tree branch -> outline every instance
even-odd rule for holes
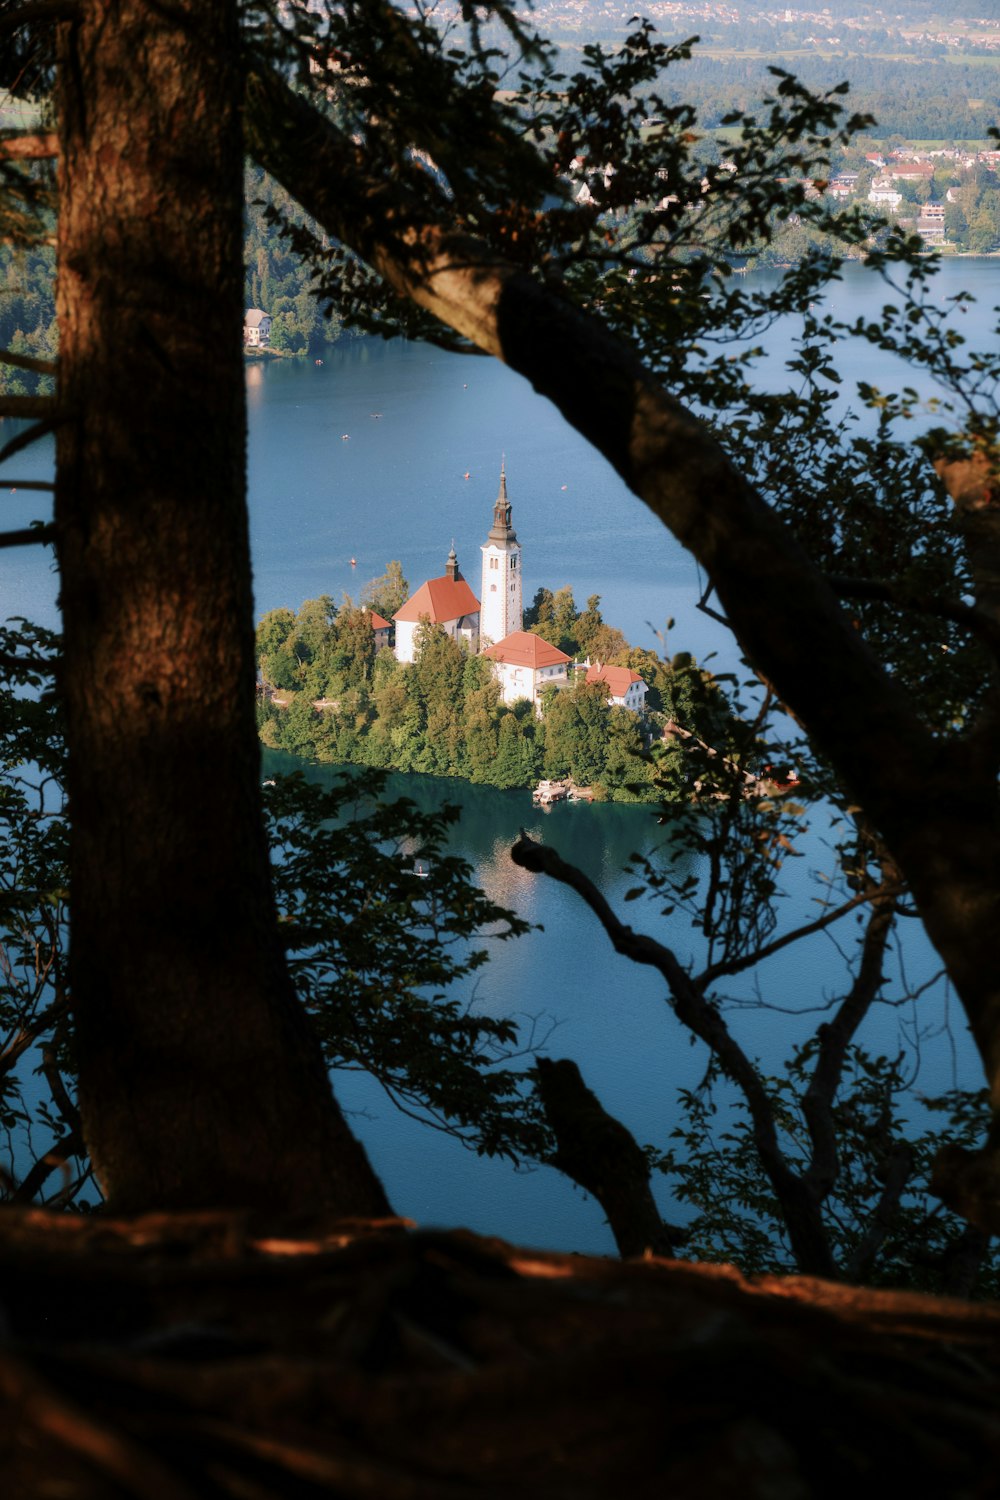
[[[757,1151],[780,1204],[798,1266],[803,1272],[836,1278],[837,1271],[817,1208],[801,1179],[788,1167],[778,1141],[773,1107],[757,1073],[718,1010],[704,996],[669,948],[621,923],[601,892],[583,872],[566,862],[552,849],[539,844],[522,831],[511,851],[512,860],[521,868],[550,876],[577,892],[598,918],[616,951],[639,963],[653,967],[667,980],[676,1017],[707,1046],[725,1073],[740,1090],[748,1106]]]
[[[1000,656],[1000,622],[974,606],[967,605],[958,600],[930,596],[917,597],[886,582],[835,575],[828,575],[829,584],[838,597],[875,602],[882,602],[904,609],[946,620],[964,627],[981,638],[994,654]]]
[[[79,6],[71,0],[24,0],[13,11],[0,18],[0,34],[17,30],[31,22],[55,23],[59,21],[76,19],[80,13]]]
[[[34,160],[51,159],[58,156],[58,136],[54,133],[37,133],[35,134],[22,134],[0,138],[0,160]]]
[[[37,1160],[27,1175],[19,1184],[8,1200],[13,1204],[25,1204],[31,1202],[49,1176],[72,1156],[80,1155],[84,1149],[82,1139],[77,1131],[72,1130],[64,1136],[42,1157]]]
[[[10,548],[27,545],[48,544],[53,541],[55,534],[55,526],[51,524],[40,524],[28,527],[0,533],[0,549]]]
[[[60,668],[57,661],[50,659],[0,652],[0,667],[10,672],[19,672],[25,670],[56,674]]]
[[[0,363],[42,374],[55,374],[57,369],[57,363],[17,353],[8,349],[0,349]]]
[[[913,1173],[915,1162],[914,1150],[908,1142],[896,1141],[891,1147],[886,1165],[882,1191],[866,1231],[849,1260],[846,1270],[848,1278],[863,1282],[870,1272],[873,1261],[891,1229],[900,1200]]]
[[[57,425],[57,420],[53,418],[37,422],[29,428],[18,434],[0,449],[0,463],[4,462],[54,430]]]
[[[873,905],[863,940],[861,961],[853,984],[831,1021],[821,1026],[817,1032],[819,1047],[815,1067],[801,1103],[811,1142],[811,1160],[803,1179],[821,1203],[834,1186],[838,1171],[838,1148],[832,1106],[841,1081],[848,1047],[875,999],[883,982],[882,966],[895,912],[895,891],[879,887],[876,891],[864,893],[863,899],[872,899]]]
[[[893,898],[902,894],[905,889],[901,884],[890,887],[879,887],[870,891],[861,892],[839,906],[826,912],[815,920],[790,931],[773,941],[740,958],[719,961],[702,972],[694,981],[703,989],[720,977],[744,971],[793,943],[823,930],[859,906],[882,897]]]
[[[0,418],[10,417],[19,419],[48,418],[52,416],[55,410],[54,397],[10,396],[0,397]],[[9,363],[14,361],[3,361]]]
[[[536,1093],[557,1146],[548,1161],[596,1199],[604,1211],[622,1258],[641,1255],[646,1251],[673,1257],[683,1234],[664,1223],[650,1189],[650,1167],[645,1155],[625,1126],[607,1112],[584,1082],[576,1064],[568,1059],[555,1060],[538,1057],[534,1069]]]

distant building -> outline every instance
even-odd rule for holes
[[[504,461],[502,461],[498,495],[494,506],[493,523],[486,542],[482,547],[482,563],[480,633],[482,640],[489,644],[501,641],[512,633],[521,631],[523,621],[521,573],[521,549],[512,526],[512,508],[508,497]]]
[[[894,210],[899,207],[902,200],[902,194],[895,190],[891,182],[883,180],[874,181],[868,194],[868,200],[877,206]]]
[[[889,175],[895,180],[905,180],[915,182],[924,181],[928,182],[933,178],[935,168],[931,162],[902,162],[888,169]]]
[[[392,623],[373,610],[369,610],[370,622],[373,633],[376,652],[389,645]]]
[[[568,684],[567,669],[570,657],[537,635],[519,629],[480,653],[494,662],[504,701],[509,703],[528,698],[538,709],[542,691],[549,686],[564,687]]]
[[[272,320],[271,315],[260,309],[253,308],[248,310],[245,315],[243,333],[245,347],[269,347]]]
[[[416,634],[423,619],[441,626],[451,638],[465,641],[472,653],[478,649],[480,629],[480,604],[460,572],[453,545],[447,560],[445,576],[425,581],[394,615],[396,630],[395,655],[400,662],[413,662],[416,651]]]
[[[588,667],[585,681],[589,684],[602,683],[608,687],[609,703],[626,708],[637,713],[644,712],[647,686],[639,674],[630,668],[604,665],[596,663]]]

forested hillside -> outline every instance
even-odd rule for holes
[[[273,315],[271,346],[281,353],[314,353],[345,335],[339,317],[308,291],[313,276],[281,230],[280,215],[287,214],[293,223],[307,223],[300,210],[293,210],[288,197],[264,171],[248,163],[245,180],[245,305],[262,307]],[[55,358],[57,341],[54,299],[54,249],[45,246],[19,247],[4,243],[0,247],[0,348],[45,359]],[[0,392],[10,395],[48,394],[51,378],[0,364]]]

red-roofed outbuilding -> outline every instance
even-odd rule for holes
[[[369,610],[370,625],[374,635],[376,652],[389,645],[390,636],[392,628],[392,623],[373,610]]]
[[[533,632],[515,631],[484,651],[482,655],[494,662],[505,703],[527,698],[537,705],[542,690],[549,686],[565,686],[567,682],[567,666],[571,658]]]
[[[603,683],[608,687],[609,702],[640,713],[644,710],[647,687],[640,675],[630,668],[606,665],[595,663],[589,667],[585,679],[588,684]]]

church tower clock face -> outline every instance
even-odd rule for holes
[[[512,525],[504,462],[502,462],[498,495],[494,506],[493,523],[482,549],[483,556],[480,623],[481,646],[496,644],[512,633],[522,629],[521,549]]]

